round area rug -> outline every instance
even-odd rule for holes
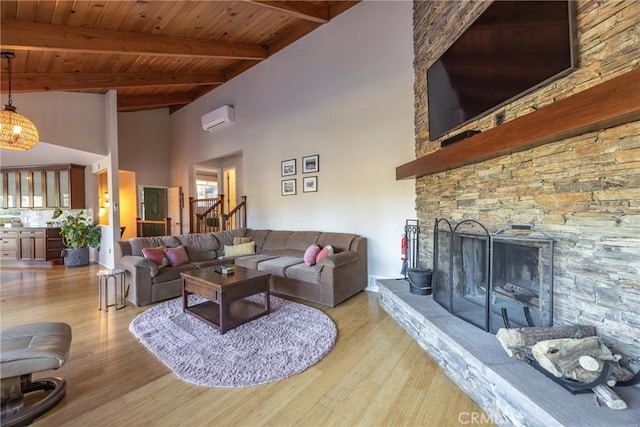
[[[337,334],[336,326],[330,318],[318,309],[276,297],[271,296],[271,313],[221,334],[217,329],[190,315],[182,312],[181,297],[157,305],[137,316],[132,322],[129,329],[150,351],[182,380],[201,386],[214,387],[242,387],[272,382],[301,372],[321,360],[333,347]],[[205,301],[201,296],[190,295],[189,306]],[[264,293],[246,299],[263,305]]]

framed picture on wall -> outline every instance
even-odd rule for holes
[[[310,177],[304,177],[303,180],[303,192],[317,192],[317,176],[314,176]]]
[[[303,171],[301,172],[305,173],[309,173],[318,172],[319,170],[319,155],[314,155],[310,156],[307,156],[302,158]]]
[[[295,195],[296,193],[296,179],[290,179],[286,180],[282,180],[282,185],[281,192],[282,196]]]
[[[281,176],[288,176],[295,175],[296,173],[296,159],[289,159],[291,160],[286,160],[281,162]]]

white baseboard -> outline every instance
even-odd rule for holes
[[[377,280],[390,279],[391,277],[373,275],[369,275],[368,278],[368,283],[366,288],[365,289],[366,291],[375,292],[377,293],[379,289],[378,288]]]

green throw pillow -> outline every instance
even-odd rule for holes
[[[224,245],[224,257],[235,257],[244,255],[255,254],[255,243],[251,242],[241,244],[228,246],[229,245]]]

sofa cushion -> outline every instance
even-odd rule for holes
[[[253,269],[257,269],[258,264],[264,261],[276,258],[277,256],[273,255],[257,254],[255,255],[251,255],[239,257],[234,260],[234,264],[243,267]]]
[[[322,265],[307,266],[305,263],[292,266],[286,269],[285,273],[287,278],[294,279],[306,282],[317,284],[321,284],[321,277]]]
[[[217,251],[220,247],[217,239],[213,233],[194,233],[177,236],[177,237],[181,245],[185,248],[189,261],[203,261],[216,259],[218,255]]]
[[[169,262],[172,267],[177,267],[187,263],[189,261],[187,253],[183,246],[179,246],[175,248],[165,248],[165,254],[169,261]]]
[[[119,240],[118,243],[120,250],[120,256],[124,257],[125,256],[131,256],[132,254],[131,246],[131,242],[127,240]]]
[[[255,244],[252,242],[245,243],[236,245],[224,246],[224,258],[230,257],[234,257],[253,254],[255,253]]]
[[[234,246],[246,243],[253,242],[253,238],[251,237],[243,237],[235,236],[237,237],[233,237],[233,246]]]
[[[349,250],[352,242],[358,236],[354,234],[326,232],[325,232],[320,234],[317,243],[322,247],[328,245],[332,245],[336,253],[345,251]]]
[[[246,233],[246,237],[252,238],[256,245],[256,252],[261,254],[263,247],[264,242],[271,230],[259,230],[247,229]]]
[[[152,237],[138,237],[129,239],[131,246],[131,255],[136,256],[144,256],[142,252],[142,248],[146,248],[163,246],[168,247],[176,247],[180,245],[179,241],[176,237],[172,236],[154,236]]]
[[[219,243],[219,248],[224,248],[224,246],[228,246],[233,245],[233,239],[236,237],[244,237],[246,232],[246,228],[239,228],[237,229],[221,231],[213,233],[213,234]]]
[[[196,268],[196,266],[188,263],[175,267],[168,267],[160,270],[156,276],[152,278],[152,284],[161,283],[181,279],[180,272],[192,270]]]
[[[288,240],[294,232],[292,231],[271,231],[267,236],[263,244],[261,253],[269,255],[284,255],[285,248]]]
[[[282,277],[286,277],[285,274],[286,269],[294,265],[300,264],[304,264],[304,259],[296,257],[281,256],[276,258],[270,259],[259,263],[257,267],[258,270]]]
[[[302,256],[308,247],[313,244],[317,243],[317,240],[320,233],[315,231],[295,231],[289,238],[286,243],[284,247],[285,251],[284,255],[295,256]]]

